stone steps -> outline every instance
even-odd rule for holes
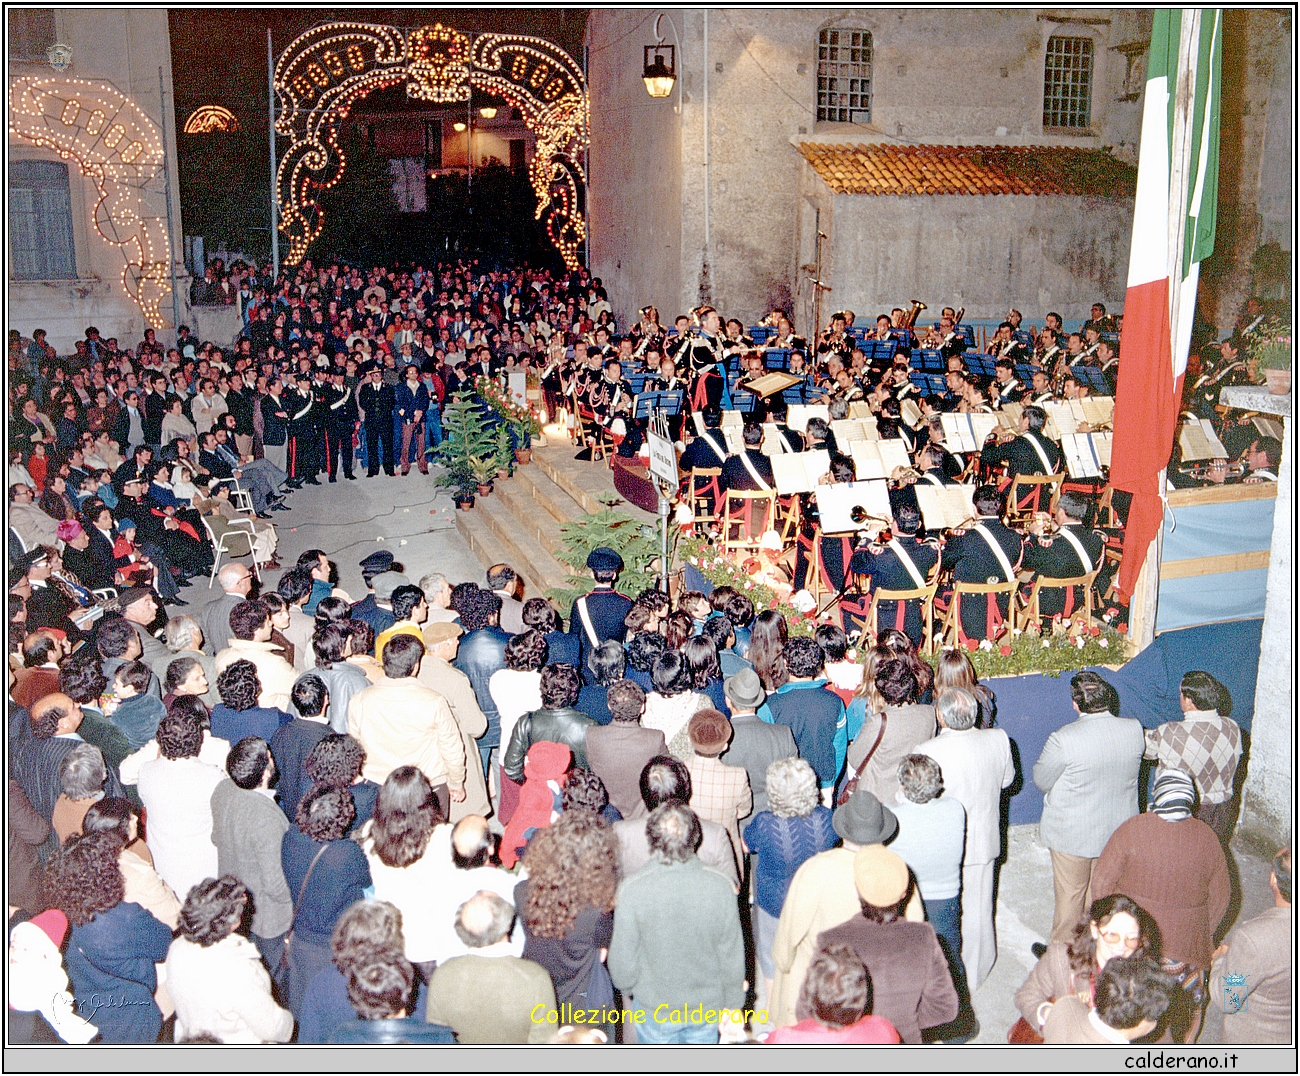
[[[475,507],[467,512],[457,512],[457,526],[485,567],[498,562],[506,562],[522,575],[527,585],[527,596],[541,596],[547,589],[565,586],[568,571],[538,539],[525,521],[515,514],[514,507],[517,502],[501,496],[501,490],[515,480],[497,480],[495,491],[487,497],[476,497]],[[541,514],[534,510],[527,518]]]
[[[534,451],[533,462],[554,484],[581,506],[583,512],[592,513],[604,510],[608,499],[617,498],[619,502],[614,508],[643,522],[657,524],[659,518],[622,499],[614,488],[612,473],[602,462],[592,463],[573,459],[575,450],[571,444],[556,444]]]
[[[494,493],[510,509],[522,528],[553,555],[564,546],[561,525],[581,517],[584,513],[580,506],[534,466],[518,467],[514,477],[506,482],[499,482]]]

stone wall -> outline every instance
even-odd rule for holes
[[[721,310],[748,320],[796,295],[804,308],[801,265],[810,262],[807,227],[796,208],[803,186],[799,141],[977,144],[1106,146],[1132,162],[1139,135],[1143,66],[1114,47],[1149,38],[1150,14],[1109,9],[1057,10],[716,9],[703,9],[672,11],[682,45],[677,58],[684,107],[679,128],[671,100],[651,101],[640,79],[643,45],[653,43],[652,14],[635,11],[593,11],[588,29],[592,123],[591,270],[606,281],[614,308],[624,322],[642,302],[655,302],[667,319],[699,302],[704,254],[706,172],[709,210],[708,295]],[[872,122],[867,125],[816,121],[817,34],[828,27],[864,29],[873,33]],[[1042,124],[1043,59],[1049,35],[1089,36],[1095,42],[1091,129],[1085,135],[1044,132]],[[706,170],[704,124],[706,37],[709,127]],[[665,20],[662,31],[667,44],[676,41]],[[1073,223],[1087,229],[1087,217]]]
[[[964,308],[973,317],[1000,317],[1013,305],[1031,322],[1039,322],[1053,309],[1069,319],[1086,318],[1092,302],[1103,301],[1110,310],[1123,308],[1132,225],[1132,200],[1106,201],[1077,197],[989,196],[916,196],[836,195],[830,238],[832,309],[852,309],[861,317],[871,317],[917,298],[936,313],[945,305]],[[800,212],[812,213],[805,202]]]

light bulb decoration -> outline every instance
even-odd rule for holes
[[[189,135],[217,132],[236,132],[240,130],[240,125],[236,116],[223,106],[210,104],[201,106],[193,111],[186,120],[182,133]]]
[[[446,103],[469,101],[473,88],[485,91],[518,109],[536,138],[536,150],[527,172],[538,201],[535,215],[570,269],[579,268],[577,253],[587,232],[581,196],[586,182],[580,159],[589,142],[589,101],[581,69],[566,53],[545,39],[524,35],[486,34],[474,37],[436,23],[405,32],[395,27],[355,22],[334,22],[310,29],[290,43],[275,66],[274,83],[278,101],[276,131],[292,140],[276,171],[281,230],[290,241],[285,264],[299,264],[324,225],[317,194],[337,184],[348,163],[337,142],[338,129],[356,103],[375,90],[405,82],[409,98]]]
[[[120,278],[123,288],[140,309],[147,325],[163,328],[160,303],[171,291],[171,248],[164,215],[156,207],[164,201],[164,158],[159,127],[138,104],[105,81],[55,77],[23,77],[10,80],[9,130],[13,136],[57,153],[62,160],[75,162],[82,175],[93,183],[99,196],[92,215],[93,226],[104,241],[121,248],[125,264]]]

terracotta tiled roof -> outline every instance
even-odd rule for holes
[[[798,150],[834,193],[886,195],[1038,195],[1133,196],[1137,170],[1102,150],[1040,146],[1027,147],[865,144],[860,145],[801,143]]]

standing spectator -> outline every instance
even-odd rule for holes
[[[899,834],[890,849],[905,861],[914,874],[925,907],[927,920],[932,924],[948,959],[955,987],[964,1008],[969,1002],[962,963],[961,902],[962,864],[966,839],[966,812],[961,802],[953,796],[944,796],[943,773],[938,763],[926,754],[910,754],[899,765],[900,796],[892,807],[899,821]]]
[[[278,728],[269,741],[269,747],[277,772],[276,791],[282,813],[287,817],[294,816],[298,803],[310,788],[311,782],[305,771],[306,761],[315,745],[331,733],[331,724],[325,719],[331,698],[321,678],[315,673],[307,673],[295,683],[291,693],[291,701],[298,716]]]
[[[452,664],[457,655],[463,630],[456,621],[442,620],[425,624],[422,634],[426,650],[418,675],[421,681],[447,700],[460,733],[466,760],[466,799],[453,803],[450,820],[456,822],[470,815],[490,815],[493,810],[489,797],[484,773],[479,762],[477,739],[487,731],[487,722],[468,677]]]
[[[458,908],[455,924],[456,932],[470,950],[468,955],[457,957],[439,965],[429,982],[428,1021],[452,1027],[459,1043],[503,1045],[545,1042],[551,1033],[548,1023],[536,1020],[533,1014],[555,1008],[555,994],[549,974],[540,965],[512,954],[509,937],[515,917],[515,907],[493,892],[479,892]]]
[[[185,658],[191,659],[201,667],[207,686],[199,696],[210,709],[220,701],[217,691],[217,676],[213,656],[205,646],[205,640],[198,622],[193,617],[178,615],[169,619],[164,630],[164,639],[168,653],[166,658],[160,658],[153,668],[155,675],[162,679],[175,661]]]
[[[43,910],[45,901],[40,882],[41,865],[37,850],[44,846],[51,830],[50,823],[33,808],[17,781],[10,779],[8,783],[8,812],[6,816],[8,848],[9,883],[8,898],[11,906],[36,914]]]
[[[295,900],[288,957],[288,999],[290,1009],[299,1015],[309,981],[330,962],[330,938],[339,917],[349,906],[361,899],[372,882],[366,857],[358,845],[345,837],[356,816],[356,809],[346,789],[328,786],[315,787],[298,805],[294,824],[284,835],[281,852],[285,879]]]
[[[384,680],[354,695],[349,704],[348,732],[364,746],[367,756],[365,777],[380,784],[396,767],[410,763],[418,767],[429,780],[446,819],[452,802],[465,800],[466,758],[460,733],[446,700],[416,679],[424,652],[423,640],[405,634],[393,637],[383,653]]]
[[[712,708],[698,711],[688,722],[688,736],[694,753],[687,765],[691,776],[692,794],[689,804],[700,818],[720,824],[727,830],[739,868],[744,862],[744,848],[740,836],[739,820],[752,814],[753,801],[746,771],[741,767],[726,765],[717,760],[731,739],[731,726],[725,715]]]
[[[883,704],[865,713],[861,730],[847,751],[847,774],[851,776],[861,771],[858,787],[870,791],[883,803],[894,803],[898,792],[898,768],[901,760],[935,735],[935,708],[918,703],[918,684],[915,674],[904,658],[891,658],[881,662],[871,683],[864,683],[864,688],[874,687]]]
[[[691,689],[692,678],[690,669],[679,650],[665,650],[655,659],[651,679],[654,690],[647,694],[646,707],[642,720],[643,726],[663,732],[670,754],[684,761],[689,760],[693,753],[688,736],[688,724],[694,714],[711,706],[711,699]]]
[[[298,1044],[320,1044],[328,1040],[337,1028],[353,1019],[355,1012],[349,1001],[348,980],[351,968],[375,961],[402,957],[404,942],[400,912],[389,903],[363,898],[340,915],[330,939],[331,961],[312,979],[298,1017]]]
[[[582,669],[582,655],[580,643],[577,637],[561,630],[560,618],[557,612],[545,598],[531,598],[523,602],[522,617],[525,628],[535,628],[543,633],[548,645],[548,660],[573,665]],[[621,677],[621,670],[618,675],[609,676],[609,680]]]
[[[142,660],[132,660],[120,665],[114,673],[113,694],[119,700],[110,720],[122,733],[133,750],[143,746],[154,737],[159,722],[166,712],[166,708],[160,699],[148,693],[153,673]]]
[[[366,761],[366,753],[361,744],[349,735],[330,733],[319,741],[309,752],[303,768],[308,778],[307,793],[323,786],[341,788],[347,792],[354,805],[355,818],[348,828],[349,833],[372,818],[380,785],[363,777],[363,771]]]
[[[1253,919],[1237,924],[1214,954],[1209,987],[1209,999],[1224,1012],[1224,1043],[1248,1045],[1290,1043],[1292,1027],[1292,987],[1294,950],[1291,926],[1292,884],[1291,850],[1283,848],[1273,859],[1269,882],[1275,905]]]
[[[580,691],[577,707],[601,725],[608,725],[612,719],[608,705],[607,694],[609,686],[615,681],[624,677],[626,670],[626,655],[622,644],[610,640],[591,651],[584,675],[586,680]],[[548,654],[555,662],[565,661],[549,649],[556,639],[563,640],[562,650],[576,654],[581,651],[574,636],[555,631],[547,634]]]
[[[609,827],[589,812],[567,810],[555,824],[538,832],[523,855],[526,878],[515,888],[515,901],[525,938],[523,958],[540,964],[550,974],[558,1005],[567,1002],[586,1008],[612,1008],[614,1001],[613,985],[602,959],[611,944],[617,875],[617,841]]]
[[[197,720],[180,712],[170,712],[160,722],[156,736],[161,757],[140,767],[138,785],[140,800],[148,815],[147,843],[158,873],[178,895],[187,894],[194,884],[217,874],[218,854],[213,838],[212,792],[225,779],[221,770],[198,759],[203,731]]]
[[[439,956],[436,943],[438,934],[427,904],[429,893],[437,890],[448,867],[447,852],[451,832],[426,776],[414,766],[402,766],[392,771],[382,785],[376,803],[374,816],[363,831],[362,848],[367,854],[375,898],[389,902],[402,912],[406,957],[416,968],[427,983]],[[440,828],[444,831],[436,843],[432,839]]]
[[[1051,942],[1067,942],[1088,905],[1091,880],[1096,860],[1117,826],[1138,813],[1138,779],[1144,745],[1142,727],[1137,721],[1118,717],[1119,697],[1115,689],[1097,674],[1086,670],[1073,677],[1070,689],[1077,720],[1051,733],[1033,770],[1034,783],[1044,792],[1044,806],[1040,823],[1040,839],[1051,851],[1055,892],[1055,907]]]
[[[371,682],[362,668],[348,660],[353,655],[353,636],[348,619],[317,624],[311,640],[311,648],[314,658],[314,669],[296,681],[295,688],[309,675],[314,676],[323,686],[328,694],[328,709],[325,717],[330,728],[337,732],[345,732],[347,727],[347,712],[352,697],[370,686]],[[298,707],[298,715],[304,717],[309,716]],[[291,700],[296,708],[297,701]]]
[[[31,735],[22,738],[13,753],[12,774],[32,807],[42,819],[48,822],[52,819],[55,804],[62,790],[60,775],[63,759],[83,741],[77,733],[84,719],[81,707],[66,694],[54,693],[37,701],[31,710],[28,721]],[[116,774],[108,773],[106,790],[109,795],[120,795],[122,790]],[[57,842],[51,831],[46,848],[51,850]]]
[[[224,592],[217,600],[204,608],[199,621],[202,631],[202,643],[205,652],[213,655],[227,647],[231,634],[230,613],[238,605],[248,599],[252,591],[254,580],[253,572],[242,564],[234,563],[223,566],[216,576]],[[211,680],[215,686],[215,677]]]
[[[500,599],[495,595],[466,583],[466,589],[455,604],[465,633],[458,649],[455,665],[469,680],[481,710],[487,719],[487,730],[478,740],[482,771],[487,775],[492,749],[507,746],[501,742],[500,716],[490,690],[492,674],[505,667],[504,652],[510,638],[499,626]]]
[[[1023,1022],[1031,1031],[1040,1035],[1052,1002],[1059,998],[1092,994],[1099,972],[1115,957],[1158,959],[1158,941],[1153,920],[1136,902],[1121,894],[1112,894],[1093,901],[1087,915],[1077,922],[1069,940],[1051,942],[1015,996],[1016,1007],[1021,1011]]]
[[[645,693],[632,680],[617,679],[608,686],[605,699],[613,720],[607,725],[590,725],[585,732],[586,755],[590,768],[604,783],[610,802],[624,819],[643,817],[647,812],[640,793],[640,774],[652,758],[665,753],[666,747],[662,731],[641,728],[640,719],[645,707]]]
[[[541,708],[522,716],[514,727],[503,761],[503,770],[511,780],[521,784],[524,777],[524,759],[533,744],[544,741],[565,745],[573,754],[573,767],[588,768],[585,733],[595,724],[592,719],[575,707],[580,689],[580,679],[576,669],[567,665],[547,665],[542,669],[540,681]]]
[[[277,771],[266,741],[254,735],[239,740],[230,750],[226,763],[228,778],[217,785],[211,795],[212,837],[217,849],[217,871],[241,881],[253,898],[251,939],[271,970],[279,970],[284,956],[284,938],[293,917],[293,901],[285,881],[280,851],[289,823],[283,812],[277,807],[270,787]]]
[[[270,978],[255,946],[237,932],[249,900],[249,889],[233,875],[205,879],[190,892],[182,909],[179,936],[172,942],[166,960],[168,993],[176,1006],[175,1038],[180,1042],[203,1033],[223,1043],[288,1042],[293,1030],[293,1016],[273,1000]]]
[[[847,746],[847,724],[844,703],[835,693],[824,675],[825,656],[820,646],[810,637],[794,637],[784,645],[783,660],[789,679],[767,695],[766,702],[758,711],[760,718],[790,726],[801,757],[809,761],[818,775],[824,802],[829,803],[831,793],[844,764]]]
[[[1146,731],[1145,757],[1154,760],[1160,768],[1177,769],[1190,773],[1196,784],[1199,800],[1197,818],[1209,824],[1226,848],[1235,826],[1234,780],[1242,753],[1241,728],[1231,719],[1232,699],[1226,688],[1207,672],[1189,671],[1182,678],[1180,689],[1181,720],[1162,724],[1158,728]]]
[[[65,959],[77,1006],[77,1014],[99,1028],[102,1043],[151,1044],[158,1039],[163,1015],[153,997],[158,984],[155,965],[164,961],[171,942],[171,930],[137,904],[124,901],[124,880],[117,866],[118,844],[109,834],[92,834],[73,838],[50,863],[46,876],[51,905],[65,914],[72,928]]]
[[[798,757],[798,750],[790,726],[782,723],[768,723],[757,717],[757,708],[763,704],[766,696],[757,674],[749,667],[743,667],[724,682],[724,692],[730,714],[732,738],[721,759],[726,765],[744,768],[748,774],[754,809],[748,819],[742,819],[742,834],[760,813],[768,809],[766,775],[771,764],[781,759]]]
[[[921,1043],[921,1030],[950,1023],[958,1014],[959,1000],[950,977],[947,961],[931,924],[911,922],[904,917],[912,886],[907,865],[894,853],[878,844],[857,851],[854,861],[854,879],[862,913],[819,936],[818,945],[847,944],[866,965],[873,983],[873,1012],[889,1020],[905,1043]]]
[[[966,844],[962,870],[962,960],[972,992],[988,977],[996,957],[996,937],[994,925],[995,863],[1002,853],[1001,794],[1015,778],[1015,766],[1007,733],[999,729],[977,729],[978,702],[967,692],[948,689],[940,692],[934,705],[940,729],[936,737],[917,746],[916,753],[930,755],[939,763],[947,792],[962,804],[966,812]]]
[[[689,807],[671,803],[652,812],[646,826],[652,861],[620,885],[616,897],[616,916],[608,963],[614,985],[652,1018],[635,1026],[639,1043],[717,1043],[717,1024],[692,1022],[690,1011],[702,1007],[704,1011],[741,1008],[744,1000],[744,948],[735,893],[725,878],[706,867],[696,854],[703,838],[699,819]],[[676,1010],[678,1022],[659,1016]]]
[[[791,1045],[814,1044],[852,1045],[896,1044],[901,1041],[897,1031],[885,1018],[873,1014],[873,983],[865,965],[848,945],[836,944],[819,949],[810,966],[797,1006],[798,1023],[791,1027],[775,1029],[764,1041],[768,1044]]]
[[[839,841],[832,824],[832,812],[820,803],[816,775],[806,761],[790,756],[771,762],[764,776],[765,801],[764,810],[755,812],[745,833],[745,843],[754,857],[753,877],[755,882],[754,923],[756,962],[765,983],[761,1001],[770,1005],[775,968],[772,956],[772,945],[790,884],[797,870],[810,858],[833,847]]]
[[[1127,1045],[1152,1034],[1170,1006],[1169,981],[1153,960],[1116,956],[1098,974],[1090,1004],[1078,996],[1066,996],[1057,1001],[1047,1010],[1043,1029],[1045,1042],[1054,1045]]]
[[[1231,889],[1225,853],[1212,829],[1194,816],[1195,787],[1190,775],[1176,769],[1157,773],[1148,812],[1130,818],[1115,830],[1093,869],[1092,891],[1097,897],[1124,892],[1149,912],[1159,927],[1164,968],[1183,983],[1182,998],[1176,998],[1170,1028],[1176,1041],[1194,1041],[1201,1009],[1199,998],[1214,949],[1213,937],[1227,909]]]
[[[422,638],[422,626],[428,619],[428,604],[423,592],[420,588],[412,584],[404,584],[393,591],[390,602],[395,622],[376,637],[375,652],[377,659],[382,660],[384,648],[390,638],[399,634],[405,634],[418,638]]]
[[[218,676],[217,687],[223,701],[212,710],[210,726],[214,735],[234,744],[250,736],[269,741],[281,727],[289,723],[292,718],[285,711],[274,707],[259,706],[259,700],[263,693],[256,666],[250,661],[241,658],[226,666]]]
[[[504,649],[504,667],[493,672],[489,680],[489,692],[498,712],[502,743],[508,745],[516,722],[525,714],[542,708],[540,688],[542,667],[547,664],[548,648],[545,638],[540,631],[530,629],[510,638]]]
[[[54,806],[51,822],[60,843],[64,843],[72,836],[81,832],[85,814],[94,803],[103,798],[107,772],[103,755],[99,748],[87,743],[77,744],[60,762],[61,793]]]
[[[454,1044],[456,1040],[452,1030],[442,1025],[428,1023],[418,1014],[410,1015],[412,989],[416,980],[415,970],[407,959],[398,952],[384,952],[350,965],[346,982],[347,996],[356,1014],[356,1019],[337,1026],[329,1039],[330,1044],[358,1045],[385,1044],[430,1045]]]
[[[263,600],[239,602],[229,613],[230,635],[227,646],[216,655],[214,667],[218,674],[218,691],[221,675],[228,666],[242,659],[254,665],[261,690],[256,704],[260,707],[287,711],[290,704],[290,692],[297,675],[292,665],[282,655],[270,639],[274,628],[269,607]]]
[[[525,631],[528,626],[523,619],[523,603],[518,596],[522,584],[516,572],[508,564],[495,564],[488,569],[486,576],[487,588],[502,599],[501,618],[501,628],[512,636]]]

